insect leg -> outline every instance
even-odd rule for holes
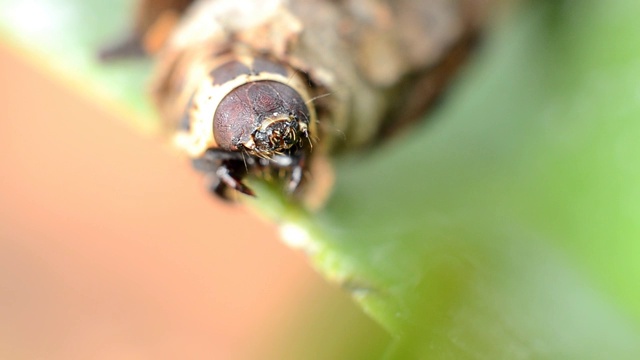
[[[303,171],[305,164],[305,155],[302,153],[294,155],[281,155],[273,157],[272,162],[281,168],[286,169],[290,171],[290,175],[288,183],[286,184],[286,188],[289,193],[293,193],[298,188],[301,183],[303,179]]]
[[[287,185],[287,192],[292,193],[297,189],[301,183],[303,179],[303,170],[305,166],[305,156],[306,155],[302,154],[296,158],[291,171],[291,176],[288,184]]]
[[[207,186],[210,191],[225,200],[232,200],[226,190],[227,187],[251,196],[255,196],[252,190],[243,184],[241,180],[247,173],[246,163],[253,165],[253,160],[247,159],[245,160],[240,152],[233,152],[217,149],[208,149],[202,157],[193,159],[193,165],[195,169],[206,174],[207,182]]]
[[[238,191],[251,196],[255,196],[255,193],[251,189],[247,187],[241,182],[240,178],[234,175],[229,168],[225,165],[221,165],[215,173],[220,180],[221,181],[228,186]]]
[[[214,172],[210,172],[205,174],[206,187],[211,194],[215,195],[221,199],[227,201],[233,201],[229,196],[227,189],[228,189],[227,185],[223,182],[221,180]]]

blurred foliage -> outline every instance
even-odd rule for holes
[[[308,253],[318,270],[350,291],[362,308],[397,338],[388,352],[387,358],[465,358],[640,359],[640,196],[640,168],[635,159],[640,158],[640,21],[640,3],[633,0],[548,1],[524,2],[506,12],[487,36],[479,55],[461,77],[442,104],[422,126],[366,155],[354,155],[337,161],[337,185],[328,206],[318,214],[310,214],[263,189],[259,200],[250,202],[281,223],[284,240]],[[62,45],[47,37],[30,36],[14,17],[21,1],[3,1],[0,15],[3,25],[23,41],[95,83],[104,84],[130,103],[139,103],[144,65],[126,63],[117,70],[103,68],[85,59],[97,45],[96,41],[127,27],[105,18],[87,31],[75,17],[64,19],[69,25],[53,27],[81,37]],[[79,14],[93,13],[88,2],[58,1],[77,4]],[[118,93],[116,78],[126,79]]]
[[[128,124],[145,133],[158,131],[158,122],[152,114],[150,104],[146,100],[146,83],[151,70],[150,61],[143,59],[131,59],[119,61],[116,66],[107,66],[99,61],[97,56],[99,49],[117,40],[119,36],[125,36],[132,24],[134,1],[121,0],[103,1],[48,0],[0,0],[0,35],[4,41],[14,44],[25,50],[44,67],[52,68],[81,91],[100,98],[109,103],[110,110],[126,109],[120,112],[127,118]]]
[[[337,186],[327,209],[311,217],[300,210],[278,209],[276,217],[285,212],[284,236],[310,253],[318,269],[350,290],[365,310],[398,337],[396,345],[389,353],[389,358],[482,358],[627,359],[640,357],[640,288],[636,285],[640,279],[640,169],[636,160],[640,154],[640,46],[640,22],[633,20],[640,10],[640,2],[622,1],[540,1],[522,4],[501,19],[487,37],[480,55],[452,90],[443,106],[420,128],[366,156],[354,156],[339,162]]]

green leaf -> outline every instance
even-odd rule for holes
[[[365,310],[397,337],[396,347],[390,350],[389,358],[552,358],[563,359],[638,358],[640,354],[640,241],[640,140],[640,24],[634,14],[640,13],[640,3],[631,1],[540,1],[519,7],[489,35],[479,58],[448,97],[446,102],[423,126],[366,156],[355,156],[338,162],[337,187],[326,209],[313,215],[289,208],[277,208],[275,216],[282,218],[284,238],[306,250],[320,271],[345,286]]]
[[[312,215],[263,187],[253,205],[280,222],[284,240],[304,250],[319,271],[351,292],[363,309],[396,337],[395,345],[386,353],[389,358],[465,358],[640,359],[640,235],[640,140],[640,21],[640,3],[632,0],[584,1],[531,1],[513,8],[486,37],[481,52],[448,95],[445,103],[407,137],[397,139],[366,155],[358,154],[337,160],[337,184],[326,209]],[[116,68],[98,65],[93,59],[93,49],[126,27],[126,21],[87,26],[87,19],[99,19],[93,14],[113,11],[116,5],[61,0],[35,16],[19,8],[23,1],[0,0],[0,23],[10,36],[54,60],[57,67],[84,79],[147,114],[141,93],[148,65],[130,62]],[[45,1],[28,1],[45,7]]]

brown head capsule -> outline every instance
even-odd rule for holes
[[[231,190],[253,195],[252,190],[242,182],[249,173],[268,178],[281,180],[287,193],[294,193],[303,182],[305,172],[311,161],[310,157],[312,144],[311,135],[317,133],[314,110],[304,75],[284,64],[266,57],[246,53],[240,50],[205,59],[189,78],[190,98],[185,102],[184,125],[176,134],[176,143],[191,156],[197,169],[207,174],[211,191],[225,199],[232,199],[235,195]]]
[[[220,148],[228,150],[245,150],[250,154],[262,157],[270,157],[301,146],[308,141],[308,131],[311,115],[303,99],[299,93],[288,85],[275,81],[265,80],[247,83],[234,89],[222,99],[216,110],[213,120],[213,129],[215,140]]]

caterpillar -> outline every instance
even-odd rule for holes
[[[206,175],[210,191],[224,200],[238,199],[238,193],[255,195],[244,179],[251,175],[280,184],[286,193],[317,203],[327,196],[331,176],[327,158],[351,149],[364,149],[413,122],[434,102],[466,58],[483,22],[490,0],[395,0],[141,0],[139,4],[134,30],[129,38],[103,53],[104,58],[135,52],[150,54],[156,58],[152,95],[158,111],[178,148],[190,157],[195,168]]]

